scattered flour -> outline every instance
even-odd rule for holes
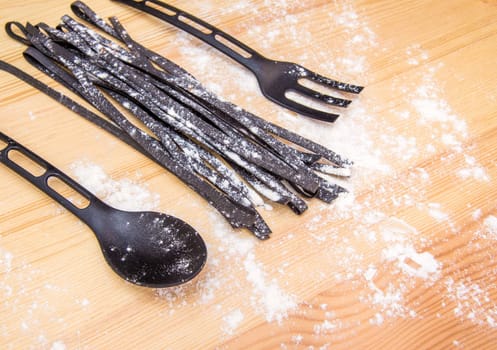
[[[12,253],[3,249],[2,248],[0,245],[0,267],[7,273],[11,271],[12,267],[12,262],[14,257]]]
[[[292,342],[297,345],[301,344],[304,339],[304,337],[300,334],[296,334],[298,335],[293,335],[291,338]]]
[[[460,180],[491,181],[488,172],[464,146],[470,135],[470,131],[464,119],[456,113],[446,99],[443,87],[435,75],[444,65],[428,65],[429,55],[418,43],[405,48],[405,64],[418,71],[418,79],[407,81],[402,76],[393,82],[392,92],[401,91],[402,107],[391,109],[394,116],[407,125],[405,129],[383,122],[377,108],[382,103],[362,94],[332,126],[295,116],[281,109],[266,111],[281,125],[317,141],[355,161],[351,179],[338,182],[350,190],[331,205],[315,206],[309,210],[315,215],[306,224],[309,246],[320,246],[322,255],[334,253],[344,256],[339,266],[344,271],[337,273],[337,266],[322,266],[316,274],[329,278],[332,273],[338,281],[351,281],[366,291],[356,301],[369,309],[373,315],[368,321],[370,325],[381,326],[390,320],[422,317],[409,302],[408,295],[415,288],[427,288],[437,282],[444,285],[443,302],[459,319],[492,328],[497,327],[497,307],[490,290],[468,279],[443,278],[443,265],[430,250],[430,242],[409,223],[399,218],[389,217],[381,209],[392,204],[397,210],[416,207],[434,219],[439,225],[450,224],[451,212],[441,203],[427,202],[424,190],[434,174],[418,165],[400,178],[395,170],[399,164],[411,166],[424,155],[435,155],[441,149],[450,152],[450,157],[439,160],[449,162],[459,161],[462,165],[453,175]],[[212,227],[212,240],[209,244],[209,260],[203,274],[199,278],[184,285],[157,291],[158,297],[165,302],[168,315],[173,316],[177,310],[192,303],[200,307],[215,300],[217,294],[229,288],[231,295],[241,295],[240,306],[249,299],[251,308],[267,322],[282,323],[303,300],[292,294],[291,285],[285,291],[281,284],[257,258],[257,248],[253,238],[240,232],[235,232],[213,213],[209,220]],[[294,59],[305,65],[316,65],[324,75],[357,79],[358,83],[368,83],[370,67],[367,57],[383,50],[376,34],[352,1],[334,2],[336,10],[328,14],[330,27],[343,35],[336,39],[334,47],[306,51]],[[192,72],[211,90],[229,100],[236,99],[258,114],[259,103],[255,103],[258,89],[255,78],[249,72],[187,35],[178,31],[174,39],[179,51],[181,63],[193,67]],[[281,41],[298,46],[301,41],[312,42],[309,17],[291,14],[303,3],[283,0],[274,1],[264,0],[264,12],[244,1],[238,1],[221,10],[225,14],[250,14],[264,22],[271,21],[273,29],[269,32],[249,19],[240,24],[245,34],[270,56],[273,45]],[[111,205],[126,210],[149,210],[158,207],[159,195],[150,193],[144,186],[128,179],[115,180],[108,176],[101,167],[88,161],[79,161],[72,164],[72,173],[80,183]],[[221,314],[220,330],[225,335],[234,337],[248,317],[244,309],[234,309],[220,301],[216,308]],[[313,327],[314,336],[327,336],[323,349],[327,348],[331,337],[349,326],[337,318],[318,321]],[[478,238],[497,240],[497,217],[490,215],[484,218]],[[373,180],[386,177],[400,182],[406,189],[401,193],[392,193],[387,185],[372,187]],[[378,265],[365,263],[363,248],[355,245],[352,237],[368,242]],[[0,267],[8,272],[12,269],[13,255],[0,247]],[[291,335],[291,348],[304,343],[307,337],[299,333]],[[8,297],[14,293],[0,278],[0,288]],[[67,348],[61,340],[52,343],[51,349],[59,350]],[[479,222],[483,215],[481,209],[474,209],[472,219]],[[29,329],[31,320],[24,320],[19,327]],[[213,9],[209,2],[202,2],[205,12]],[[88,298],[79,300],[80,306],[89,306]],[[411,128],[416,128],[421,137],[413,137]],[[388,282],[382,284],[376,280],[380,275]],[[350,238],[338,233],[345,231],[352,233]],[[372,191],[372,195],[362,195],[365,189]],[[463,346],[455,339],[451,345]],[[319,232],[326,226],[330,231]],[[225,76],[231,77],[228,86]]]
[[[483,221],[483,228],[477,232],[477,235],[481,238],[486,239],[497,240],[497,217],[493,215],[488,215]]]
[[[455,339],[452,343],[454,347],[458,347],[462,346],[462,343],[460,341],[456,340]]]
[[[223,317],[223,320],[224,324],[222,328],[222,329],[224,333],[229,335],[233,335],[244,319],[244,314],[238,309],[236,309],[231,312]]]
[[[465,154],[465,162],[467,166],[458,170],[457,174],[461,179],[465,180],[470,179],[474,179],[480,181],[486,182],[491,181],[487,173],[486,169],[479,165],[477,161],[474,157]]]
[[[491,299],[489,290],[482,287],[469,279],[457,281],[450,277],[445,280],[446,292],[445,299],[456,305],[453,309],[454,315],[463,320],[466,320],[478,325],[483,325],[493,328],[497,328],[497,304]],[[444,303],[445,307],[448,304]]]
[[[82,298],[84,299],[78,300],[80,299],[76,300],[77,303],[83,307],[86,307],[90,305],[90,301],[86,298]]]
[[[314,334],[320,335],[332,333],[332,332],[340,330],[341,326],[342,326],[340,321],[334,322],[331,321],[326,319],[322,323],[316,324],[314,325],[313,330]]]
[[[62,341],[55,341],[50,348],[50,350],[65,350],[67,349],[65,343]]]
[[[330,12],[329,17],[333,27],[335,27],[341,32],[345,33],[343,40],[336,44],[336,52],[332,49],[334,59],[337,71],[336,75],[340,75],[346,73],[356,77],[360,75],[362,80],[366,77],[360,74],[368,72],[369,66],[366,55],[371,50],[378,47],[377,37],[367,21],[357,10],[351,2],[337,3],[338,7],[336,12]]]
[[[428,203],[428,211],[429,215],[435,219],[440,222],[445,221],[447,221],[449,217],[448,214],[443,211],[442,211],[440,203]]]
[[[295,308],[297,304],[294,298],[283,291],[275,280],[268,280],[268,276],[264,271],[262,264],[256,261],[254,254],[250,253],[247,256],[244,262],[244,266],[247,273],[247,280],[252,284],[253,290],[253,294],[251,298],[252,303],[257,310],[262,308],[266,319],[269,322],[275,321],[280,322],[286,317],[288,316],[288,312]]]
[[[145,186],[139,184],[129,179],[114,180],[106,174],[101,166],[85,160],[73,162],[70,167],[75,178],[86,188],[95,195],[103,199],[108,204],[122,210],[152,210],[157,208],[160,198],[158,194],[153,194],[147,190]]]
[[[472,219],[476,221],[477,221],[481,218],[482,214],[482,210],[480,209],[476,209],[472,214]]]
[[[441,265],[429,252],[418,253],[415,248],[409,245],[396,244],[383,249],[383,258],[388,262],[394,261],[403,272],[411,276],[425,279],[437,280],[440,273]]]
[[[217,293],[229,290],[231,295],[237,295],[250,301],[251,309],[256,311],[265,321],[281,323],[297,305],[295,298],[281,288],[280,284],[265,271],[265,266],[256,258],[256,243],[253,237],[235,232],[225,221],[221,220],[218,213],[210,211],[209,222],[215,243],[209,250],[209,258],[203,274],[198,278],[186,284],[170,288],[157,290],[157,295],[162,299],[168,302],[169,313],[174,314],[176,310],[188,305],[185,301],[194,290],[196,297],[194,304],[201,306],[211,302],[216,298]],[[245,319],[243,311],[238,309],[234,310],[224,311],[223,302],[217,305],[222,315],[221,331],[226,335],[233,335],[242,324]],[[240,275],[245,279],[246,283],[238,279]]]
[[[407,63],[410,65],[417,66],[426,61],[429,57],[428,53],[424,50],[423,50],[419,44],[414,44],[416,45],[412,45],[406,49]]]
[[[376,314],[369,320],[369,324],[382,325],[387,318],[394,319],[407,316],[409,312],[408,308],[404,304],[404,299],[405,287],[400,287],[396,286],[392,283],[389,283],[387,287],[382,290],[375,284],[374,280],[377,274],[377,269],[373,266],[369,266],[367,270],[364,273],[363,277],[367,282],[368,286],[372,293],[361,299],[361,302],[371,306],[372,308],[377,310]]]
[[[415,228],[404,221],[398,218],[393,217],[389,217],[388,219],[380,223],[380,230],[381,236],[384,241],[388,243],[405,242],[410,240],[414,236],[419,235]]]

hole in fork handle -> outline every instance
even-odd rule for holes
[[[145,1],[144,3],[149,7],[159,11],[169,16],[176,16],[177,14],[177,12],[167,7],[159,5],[152,1]],[[144,2],[143,1],[143,0],[133,0],[138,3]]]
[[[178,18],[180,21],[202,32],[203,33],[208,35],[212,33],[212,30],[206,27],[190,18],[185,16],[186,15],[179,15]]]
[[[220,34],[216,34],[214,37],[217,41],[224,45],[236,53],[245,58],[251,58],[253,55],[245,50],[234,42],[227,39]]]

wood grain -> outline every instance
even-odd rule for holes
[[[137,152],[2,71],[0,91],[1,130],[68,173],[75,161],[84,160],[100,165],[112,179],[130,179],[160,196],[159,210],[179,216],[199,230],[209,245],[209,264],[195,281],[176,289],[157,291],[141,288],[122,282],[106,265],[90,229],[5,167],[0,167],[0,349],[56,349],[57,345],[70,349],[410,349],[496,349],[497,329],[497,234],[488,223],[497,212],[497,146],[497,104],[495,57],[497,47],[496,1],[459,0],[434,2],[425,0],[269,1],[256,0],[231,2],[222,0],[170,2],[211,22],[270,57],[295,61],[321,73],[368,86],[335,125],[325,125],[288,113],[261,97],[252,76],[213,50],[164,23],[110,1],[87,0],[87,4],[103,16],[117,15],[134,38],[183,66],[213,90],[250,111],[358,158],[352,179],[344,182],[353,188],[354,197],[329,206],[310,200],[310,209],[299,218],[280,206],[262,213],[275,233],[268,242],[258,242],[246,232],[229,232],[221,218],[205,202],[175,178]],[[70,1],[32,0],[22,2],[0,1],[0,19],[57,24],[61,15],[70,13]],[[385,238],[385,233],[400,232],[409,238],[402,242],[418,252],[427,252],[441,265],[434,278],[413,277],[383,254],[394,244]],[[27,71],[53,87],[62,89],[22,60],[23,47],[0,32],[1,58]],[[290,297],[296,306],[281,314],[280,320],[268,320],[267,292],[281,292],[280,298]],[[250,280],[248,266],[264,273],[263,289]],[[420,111],[415,103],[432,103],[432,110]],[[233,313],[243,316],[239,323],[228,322]],[[367,151],[363,158],[355,148]]]

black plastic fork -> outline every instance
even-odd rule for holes
[[[214,47],[253,72],[257,79],[261,90],[266,98],[282,106],[307,117],[329,122],[333,122],[338,118],[338,114],[328,112],[323,109],[318,109],[311,106],[321,104],[342,107],[346,107],[350,104],[351,100],[335,97],[321,93],[302,84],[302,80],[307,80],[326,87],[344,92],[356,94],[360,93],[364,87],[336,81],[318,74],[295,63],[273,60],[266,58],[254,50],[233,37],[210,24],[194,16],[175,7],[158,0],[113,0],[130,6],[150,14],[171,24],[195,36],[211,46]],[[309,100],[311,105],[305,105],[299,101]],[[293,93],[295,98],[291,98]]]

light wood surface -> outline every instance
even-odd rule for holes
[[[357,165],[351,179],[344,182],[354,194],[328,206],[311,199],[309,210],[300,218],[281,206],[262,213],[274,231],[271,240],[261,243],[244,231],[229,232],[219,215],[175,178],[143,156],[6,73],[0,71],[0,129],[70,175],[73,162],[84,160],[100,166],[115,181],[129,179],[161,198],[155,209],[177,215],[195,227],[209,244],[209,262],[198,278],[181,288],[159,291],[136,287],[121,280],[106,265],[91,230],[7,168],[0,165],[0,349],[378,349],[497,349],[497,235],[496,216],[497,138],[497,2],[493,0],[411,1],[313,1],[273,0],[227,1],[219,0],[170,2],[215,24],[269,57],[296,61],[323,74],[367,86],[334,126],[314,122],[284,111],[261,97],[252,76],[219,54],[167,24],[110,1],[86,1],[101,16],[117,15],[133,37],[181,65],[220,95],[265,118],[313,138],[353,158]],[[62,15],[70,13],[69,0],[0,1],[1,26],[8,20],[56,25]],[[0,58],[59,88],[22,59],[23,46],[9,38],[2,30]],[[418,255],[388,257],[389,250],[409,247]],[[426,263],[435,262],[437,269],[431,271]]]

